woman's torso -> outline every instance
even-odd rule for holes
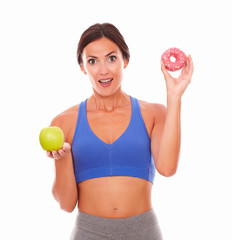
[[[152,184],[151,182],[144,179],[125,176],[113,176],[109,177],[104,177],[89,179],[78,183],[78,209],[82,212],[97,216],[109,218],[121,218],[128,217],[140,214],[149,210],[152,208],[151,198]],[[91,111],[91,107],[87,105],[87,117],[89,126],[96,136],[106,143],[110,144],[120,137],[129,124],[131,115],[131,105],[129,104],[122,107],[118,108],[111,112],[102,112]],[[141,112],[149,137],[151,137],[151,133],[154,125],[154,114],[151,110],[151,103],[139,100]],[[73,138],[76,126],[76,122],[78,117],[79,104],[68,110],[71,114],[68,114],[71,121],[67,121],[70,129],[70,138]],[[112,135],[105,134],[110,132]]]

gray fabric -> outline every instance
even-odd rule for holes
[[[78,211],[78,213],[75,224],[70,240],[143,240],[141,239],[150,240],[161,240],[163,239],[156,215],[153,209],[146,212],[135,216],[124,218],[105,218],[91,215]]]

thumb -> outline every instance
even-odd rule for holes
[[[161,61],[161,71],[162,71],[165,78],[166,79],[168,77],[170,77],[170,75],[167,70],[162,60]]]
[[[67,142],[64,142],[63,147],[62,146],[63,151],[67,152],[71,149],[71,145]]]

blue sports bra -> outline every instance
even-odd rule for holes
[[[86,103],[88,98],[79,104],[78,117],[72,145],[72,151],[74,163],[74,168],[76,183],[84,181],[88,179],[110,176],[128,176],[140,178],[147,180],[153,183],[155,174],[155,168],[153,158],[151,152],[151,143],[141,112],[138,100],[130,96],[131,102],[131,117],[129,125],[122,135],[111,144],[106,143],[96,136],[89,126],[87,118]]]

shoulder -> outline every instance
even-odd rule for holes
[[[79,104],[76,105],[71,107],[60,113],[52,119],[51,124],[57,124],[59,125],[66,124],[68,119],[69,120],[74,116],[72,115],[78,114]]]
[[[162,120],[161,119],[165,118],[167,109],[165,105],[158,103],[153,103],[142,100],[138,100],[140,104],[141,111],[147,112],[145,113],[154,119],[154,121]]]
[[[51,120],[50,126],[56,126],[61,128],[64,133],[65,138],[65,142],[66,141],[70,143],[72,142],[72,140],[74,133],[78,116],[79,104],[76,105],[71,107],[60,113]]]

